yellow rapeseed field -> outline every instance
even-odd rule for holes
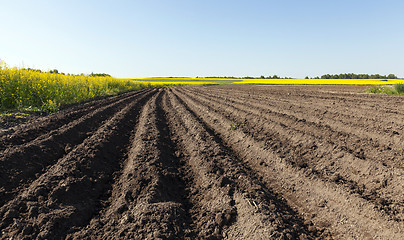
[[[16,67],[10,68],[2,61],[0,61],[0,111],[15,109],[24,109],[28,108],[32,109],[47,110],[57,109],[59,105],[73,103],[91,99],[95,97],[109,95],[124,91],[135,90],[148,87],[153,87],[149,84],[117,79],[110,77],[98,77],[82,76],[66,75],[54,73],[42,72],[17,68]]]
[[[181,78],[173,77],[171,78],[130,78],[130,81],[131,80],[139,82],[155,84],[169,84],[178,86],[179,85],[209,85],[226,84],[230,84],[237,81],[241,81],[237,79],[215,78]]]
[[[404,80],[398,79],[243,79],[242,81],[233,83],[234,84],[264,84],[283,85],[281,84],[290,85],[389,85],[398,84]]]
[[[157,84],[157,83],[161,84],[165,83],[176,84],[191,84],[196,85],[219,84],[252,84],[285,85],[392,85],[401,83],[404,80],[400,79],[251,79],[229,78],[139,78],[131,80],[146,83]]]
[[[204,81],[146,81],[148,80],[142,81],[138,81],[134,80],[133,82],[141,84],[148,84],[154,87],[163,86],[190,86],[213,85],[217,85],[217,83],[208,82]]]

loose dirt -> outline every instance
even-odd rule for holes
[[[28,123],[2,129],[0,136],[0,239],[400,239],[404,238],[404,97],[360,93],[365,87],[347,86],[210,86],[206,87],[176,87],[145,90],[94,101],[68,108],[50,116],[37,118]]]

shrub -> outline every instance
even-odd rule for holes
[[[404,94],[404,83],[399,83],[401,84],[396,84],[394,87],[398,94]]]

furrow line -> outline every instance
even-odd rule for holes
[[[280,238],[291,239],[302,238],[311,239],[319,237],[322,232],[312,226],[305,225],[301,218],[280,198],[264,185],[260,181],[255,172],[239,161],[227,146],[223,144],[221,139],[196,115],[185,106],[181,99],[170,93],[167,108],[172,110],[172,123],[178,137],[182,143],[185,155],[189,157],[188,164],[193,172],[195,180],[200,187],[196,190],[198,194],[197,203],[198,208],[204,210],[202,215],[196,215],[194,222],[200,225],[196,228],[201,230],[199,237],[204,239],[213,233],[217,238],[234,239],[255,239]],[[212,226],[212,219],[216,220]],[[327,234],[323,233],[322,238]]]
[[[376,126],[375,122],[385,122],[388,128],[383,130],[390,134],[392,132],[391,128],[398,130],[402,129],[404,110],[402,106],[403,100],[401,96],[389,96],[388,101],[383,104],[378,101],[380,96],[371,95],[357,94],[360,98],[353,100],[348,100],[343,98],[330,101],[324,101],[316,98],[316,95],[306,95],[307,90],[300,88],[304,93],[297,95],[287,88],[279,92],[272,90],[273,87],[267,87],[267,94],[254,91],[239,91],[233,92],[234,88],[227,89],[225,88],[211,88],[205,87],[204,91],[192,87],[188,88],[201,93],[210,92],[216,96],[231,97],[237,96],[236,100],[259,103],[267,105],[280,111],[287,110],[293,106],[293,111],[301,112],[318,110],[318,114],[322,114],[327,115],[333,113],[337,114],[339,120],[343,120],[342,115],[346,115],[350,119],[356,119],[360,122],[365,120],[369,123]],[[334,96],[340,93],[329,92],[325,94]],[[363,105],[368,106],[364,110]],[[381,123],[379,128],[384,127]],[[232,94],[228,95],[230,91]]]
[[[218,134],[229,147],[246,163],[253,169],[258,172],[265,182],[270,185],[285,197],[291,205],[296,207],[299,211],[314,222],[318,226],[328,227],[335,237],[340,239],[355,238],[396,239],[403,235],[403,224],[389,220],[381,213],[374,209],[374,205],[369,203],[365,200],[347,192],[333,183],[325,182],[320,179],[314,178],[306,175],[305,171],[292,166],[286,161],[275,154],[271,151],[264,148],[261,144],[239,130],[229,131],[230,121],[217,112],[212,111],[208,106],[197,104],[185,95],[175,91],[175,93],[183,100],[185,104]]]
[[[357,158],[380,162],[380,164],[400,168],[404,167],[400,161],[396,161],[397,158],[404,157],[403,153],[398,145],[396,150],[385,144],[379,143],[386,139],[385,137],[379,141],[367,137],[363,138],[333,129],[334,126],[324,125],[305,120],[305,116],[298,117],[291,115],[269,111],[264,111],[259,107],[253,107],[246,104],[239,104],[234,102],[230,103],[223,101],[219,101],[223,109],[231,114],[235,110],[247,114],[256,116],[258,120],[255,121],[265,120],[271,123],[277,125],[277,130],[279,133],[286,132],[290,130],[307,136],[314,141],[316,139],[321,139],[326,145],[338,146],[340,151],[346,152],[346,154],[351,155]],[[188,95],[192,94],[193,98],[198,96],[200,101],[210,101],[215,103],[218,102],[214,97],[208,97],[202,94],[191,93],[187,91]],[[371,146],[364,149],[362,148],[369,145]],[[402,143],[401,138],[399,143]]]
[[[375,204],[384,214],[388,214],[393,220],[400,221],[404,221],[404,197],[401,193],[403,188],[404,177],[404,173],[402,169],[395,169],[376,162],[359,158],[355,155],[348,152],[342,153],[334,144],[330,144],[330,141],[320,141],[321,137],[315,137],[307,136],[304,132],[313,132],[311,129],[301,133],[298,129],[289,129],[280,124],[281,127],[275,125],[276,123],[272,121],[268,121],[258,114],[243,111],[223,103],[217,104],[217,101],[212,101],[203,100],[195,94],[186,95],[195,102],[199,104],[209,106],[213,111],[225,113],[225,117],[233,124],[229,128],[235,130],[235,128],[242,130],[245,134],[250,136],[256,141],[275,152],[279,157],[284,159],[292,165],[305,170],[307,175],[313,175],[321,179],[343,186],[347,191]],[[256,129],[252,133],[251,129]]]
[[[365,113],[361,116],[367,116],[366,113],[372,112],[381,113],[384,115],[392,113],[395,114],[404,115],[404,106],[402,106],[403,100],[401,96],[380,95],[359,93],[358,92],[342,93],[341,90],[333,91],[329,91],[330,86],[325,87],[327,91],[318,91],[319,86],[311,86],[316,89],[312,91],[310,86],[306,86],[303,88],[300,86],[252,86],[248,89],[245,87],[241,88],[240,86],[226,86],[213,88],[205,87],[205,89],[210,89],[213,91],[218,92],[218,95],[227,95],[230,89],[236,96],[246,97],[252,100],[256,100],[266,102],[266,100],[271,101],[290,102],[292,98],[299,102],[316,105],[319,104],[326,104],[331,107],[339,107],[339,104],[343,106],[350,103],[356,103],[355,108],[363,111],[352,111],[353,114],[358,114]],[[348,107],[346,111],[351,111]],[[270,91],[271,95],[267,95]]]
[[[353,112],[345,114],[344,112],[349,112],[349,109],[357,109],[358,102],[342,110],[337,108],[333,105],[324,107],[319,103],[310,103],[306,104],[307,100],[302,101],[298,100],[293,101],[296,103],[288,101],[285,103],[281,100],[272,99],[269,101],[254,101],[252,96],[244,98],[230,96],[227,94],[219,94],[212,91],[206,91],[202,92],[195,89],[195,91],[206,96],[234,105],[248,106],[264,113],[275,115],[281,117],[287,116],[293,120],[298,119],[304,119],[309,124],[314,124],[326,127],[330,127],[346,135],[350,135],[354,134],[359,137],[368,139],[372,141],[377,141],[379,145],[389,143],[400,151],[404,146],[402,135],[404,135],[403,118],[396,119],[386,116],[381,116],[380,112],[374,113],[367,112],[365,116],[356,116]],[[378,108],[373,110],[378,111]]]
[[[139,101],[150,95],[150,91],[137,94],[100,108],[66,125],[59,129],[52,131],[29,143],[7,149],[1,153],[0,170],[0,195],[1,197],[0,206],[6,201],[10,199],[28,184],[36,177],[45,171],[48,167],[53,165],[59,159],[66,155],[87,138],[104,123],[109,121],[113,115],[130,102]]]
[[[237,97],[222,92],[218,93],[215,89],[208,91],[201,91],[195,88],[194,90],[202,94],[220,98],[224,101],[231,103],[235,102],[239,104],[249,104],[255,107],[274,111],[283,114],[292,115],[298,118],[304,117],[308,120],[317,123],[325,123],[329,122],[334,125],[338,125],[338,128],[345,132],[349,133],[354,132],[358,135],[374,137],[373,135],[380,137],[390,136],[387,140],[391,138],[396,139],[396,143],[401,144],[400,135],[404,135],[404,118],[398,116],[394,113],[388,115],[381,113],[381,106],[374,106],[372,111],[367,111],[362,114],[358,113],[358,107],[362,104],[358,102],[349,102],[349,105],[341,109],[339,105],[334,103],[326,105],[322,102],[312,102],[311,99],[294,99],[289,94],[289,92],[285,92],[284,96],[272,96],[268,99],[262,99],[256,100],[253,94],[243,96],[237,95]]]
[[[80,231],[70,235],[67,239],[76,239],[91,238],[104,239],[110,236],[118,236],[125,239],[155,239],[159,238],[170,239],[193,239],[193,233],[190,227],[192,220],[189,212],[190,204],[186,197],[189,183],[182,171],[181,160],[175,153],[175,144],[171,141],[164,111],[161,106],[162,90],[143,107],[131,145],[128,156],[119,177],[112,188],[112,194],[110,198],[105,204],[105,208],[92,220],[88,226]]]
[[[131,129],[136,125],[139,112],[144,103],[157,91],[153,90],[138,101],[133,101],[117,113],[104,124],[90,137],[86,138],[83,142],[52,166],[10,201],[0,208],[1,229],[0,238],[13,238],[64,239],[67,234],[75,231],[88,224],[93,215],[97,213],[103,199],[108,199],[114,173],[118,172],[126,154],[126,149],[130,142]]]
[[[15,147],[15,146],[27,143],[45,134],[48,134],[54,130],[59,128],[82,117],[107,105],[111,105],[115,103],[121,102],[134,96],[144,93],[147,90],[139,90],[141,91],[131,92],[98,100],[91,101],[86,103],[67,108],[49,116],[42,117],[32,122],[27,123],[8,130],[8,134],[1,135],[0,140],[0,152],[11,146]]]

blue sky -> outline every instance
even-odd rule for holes
[[[294,77],[316,76],[328,73],[393,73],[404,78],[404,0],[276,0],[230,0],[145,0],[141,1],[61,0],[56,1],[0,0],[0,58],[11,66],[39,68],[43,70],[56,69],[68,73],[80,73],[103,72],[119,77],[188,76],[246,76],[275,75]]]

